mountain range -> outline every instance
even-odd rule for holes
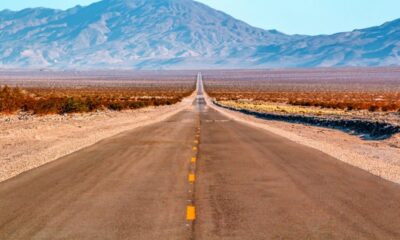
[[[275,30],[265,30],[253,27],[224,13],[192,0],[104,0],[84,7],[80,6],[65,10],[59,10],[43,8],[34,8],[18,11],[2,10],[0,14],[0,68],[104,68],[127,69],[182,69],[205,68],[244,68],[362,66],[385,66],[400,65],[400,19],[375,27],[330,35],[311,36],[299,35],[288,35]]]

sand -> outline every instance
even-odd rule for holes
[[[210,106],[214,109],[235,120],[240,121],[282,136],[300,144],[319,150],[344,162],[367,171],[382,178],[396,183],[400,183],[400,133],[388,139],[379,141],[371,141],[363,140],[358,137],[336,130],[326,128],[302,125],[303,124],[295,124],[277,121],[272,121],[260,119],[239,112],[233,111],[218,107],[211,103],[210,99],[207,100]]]
[[[190,107],[194,99],[194,94],[177,104],[168,106],[152,107],[135,110],[130,110],[118,112],[110,111],[80,114],[62,115],[35,116],[31,115],[0,115],[0,181],[6,180],[31,169],[35,168],[86,147],[92,145],[101,140],[135,128],[161,121],[175,114],[180,111]]]

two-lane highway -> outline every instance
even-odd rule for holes
[[[400,239],[400,186],[343,163],[318,151],[303,146],[276,135],[234,121],[207,107],[204,100],[202,78],[199,73],[197,87],[198,95],[191,110],[181,112],[166,121],[133,130],[106,140],[0,184],[0,239],[176,239],[369,239]]]

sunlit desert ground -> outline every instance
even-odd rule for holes
[[[205,87],[207,92],[220,111],[226,112],[235,118],[254,123],[259,127],[286,137],[297,142],[320,150],[343,161],[391,181],[400,182],[400,68],[374,68],[368,69],[350,68],[346,69],[283,70],[265,70],[217,71],[205,73]]]
[[[96,73],[92,72],[61,72],[52,73],[23,72],[16,71],[1,73],[0,107],[1,111],[0,118],[0,181],[4,180],[78,150],[84,147],[89,146],[101,140],[138,127],[163,120],[170,116],[191,105],[195,83],[194,75],[183,72],[167,73],[119,72],[115,73],[105,72]]]
[[[221,70],[203,71],[205,88],[213,107],[243,121],[258,124],[269,131],[279,134],[299,143],[318,149],[338,159],[394,182],[400,182],[400,68],[377,68],[365,69],[351,68],[347,69],[282,70]],[[125,71],[73,72],[5,71],[0,74],[1,95],[0,136],[1,155],[0,162],[1,167],[0,180],[4,180],[23,172],[95,143],[104,138],[156,121],[162,120],[184,108],[190,107],[195,87],[195,71]]]

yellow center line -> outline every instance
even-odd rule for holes
[[[195,181],[195,174],[189,174],[188,176],[188,180],[190,183],[194,183]]]
[[[190,205],[191,206],[187,206],[187,212],[186,217],[188,221],[194,221],[196,218],[196,214],[195,207]]]
[[[188,205],[187,208],[186,217],[187,221],[194,221],[196,218],[196,211],[195,206],[191,205]],[[198,149],[197,145],[201,142],[199,141],[200,135],[200,126],[197,130],[196,137],[194,141],[194,142],[196,145],[197,146],[193,146],[192,150],[195,151],[199,150]],[[188,177],[188,181],[192,184],[196,181],[196,177],[194,173],[189,173]],[[192,157],[191,159],[191,163],[194,164],[196,163],[197,159],[196,157]]]

